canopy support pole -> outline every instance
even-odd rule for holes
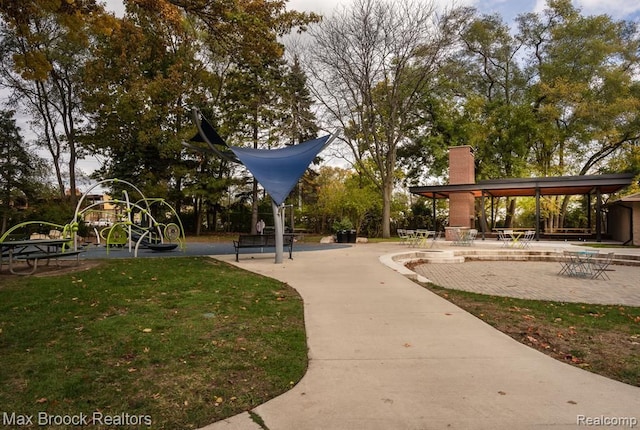
[[[540,189],[536,186],[535,193],[536,191],[535,198],[535,204],[536,210],[535,208],[536,214],[535,237],[536,241],[540,241],[540,232],[541,210],[541,204],[540,200],[541,198],[541,194]]]
[[[283,262],[283,235],[284,231],[283,224],[284,221],[283,216],[283,210],[273,200],[271,200],[274,219],[275,235],[275,264],[279,264]]]
[[[602,216],[604,214],[602,213],[603,209],[602,204],[602,195],[600,187],[596,187],[596,192],[596,241],[601,243],[602,239],[602,228],[601,230],[603,218]]]

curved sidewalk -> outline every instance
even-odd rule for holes
[[[253,410],[270,430],[329,429],[476,429],[539,428],[570,429],[607,420],[621,420],[618,429],[640,424],[640,388],[622,384],[557,361],[521,344],[380,263],[379,256],[407,249],[396,243],[364,244],[342,249],[294,254],[294,259],[275,265],[272,254],[244,256],[236,266],[286,282],[300,292],[304,301],[310,360],[307,373],[293,389]],[[204,427],[208,430],[261,429],[246,413]],[[223,260],[233,263],[233,257],[223,256]]]

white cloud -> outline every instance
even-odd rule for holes
[[[637,18],[640,13],[640,3],[627,0],[573,0],[572,2],[574,6],[581,10],[582,15],[600,15],[605,14],[610,16],[615,19],[630,19]],[[546,8],[547,4],[546,0],[536,0],[535,12],[540,12]]]
[[[120,17],[124,16],[125,8],[122,0],[105,0],[104,4],[106,9],[115,13],[116,16]]]
[[[588,15],[607,14],[617,19],[622,19],[626,17],[640,13],[640,3],[635,1],[623,0],[609,0],[605,1],[599,0],[578,0],[573,3],[582,10],[583,14]]]

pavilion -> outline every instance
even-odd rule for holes
[[[573,195],[596,196],[596,205],[595,240],[602,241],[602,222],[603,210],[602,195],[618,192],[633,183],[635,175],[631,173],[617,174],[508,179],[475,181],[475,171],[473,154],[470,146],[451,147],[449,153],[450,185],[423,186],[411,187],[409,192],[433,199],[433,213],[435,213],[436,199],[449,199],[449,226],[473,228],[475,223],[475,198],[482,199],[481,207],[485,208],[485,199],[491,199],[491,213],[493,219],[494,197],[516,197],[527,196],[536,198],[536,208],[535,239],[540,240],[541,213],[540,200],[542,196],[564,196]],[[482,219],[481,226],[488,225],[484,209],[480,215]],[[591,226],[591,198],[588,198],[588,219]],[[482,230],[483,240],[487,231]]]

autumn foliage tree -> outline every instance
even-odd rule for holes
[[[78,138],[84,122],[80,93],[83,83],[83,68],[86,59],[90,54],[90,46],[96,33],[109,33],[111,18],[92,0],[70,2],[51,0],[26,0],[22,1],[2,0],[0,4],[0,55],[3,59],[0,69],[0,79],[2,86],[10,90],[12,103],[27,113],[38,143],[46,149],[51,157],[61,198],[68,190],[72,204],[76,199],[76,165],[83,152]],[[68,187],[64,178],[68,174]]]
[[[118,22],[111,35],[100,40],[86,69],[83,98],[90,115],[92,127],[83,137],[89,146],[104,156],[105,164],[96,174],[101,178],[121,178],[137,184],[145,194],[169,199],[180,207],[182,180],[191,166],[185,157],[181,143],[189,138],[194,129],[189,112],[192,106],[202,104],[208,93],[206,86],[209,76],[202,61],[198,57],[199,40],[195,31],[178,8],[165,1],[152,2],[129,2],[125,17]]]

